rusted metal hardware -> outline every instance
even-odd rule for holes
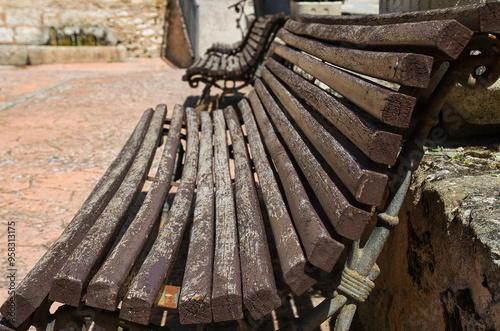
[[[500,76],[500,40],[498,36],[493,34],[476,34],[471,40],[465,49],[457,64],[456,70],[462,72],[457,81],[465,87],[475,90],[480,90],[488,87],[495,83]]]

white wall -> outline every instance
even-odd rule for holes
[[[209,48],[212,44],[217,42],[232,43],[236,42],[242,39],[241,32],[236,26],[236,20],[239,16],[239,14],[235,12],[234,8],[229,9],[227,8],[237,2],[237,0],[196,0],[198,7],[199,26],[198,37],[198,53],[200,56],[204,54],[207,48]],[[247,1],[245,8],[245,13],[254,14],[253,1]]]

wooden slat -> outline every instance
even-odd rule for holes
[[[268,20],[263,18],[261,20],[260,16],[258,20],[254,25],[254,26],[261,29],[265,29],[268,23]]]
[[[263,38],[261,35],[257,34],[252,31],[251,31],[249,35],[249,38],[256,42],[257,43],[261,43]]]
[[[288,44],[331,63],[359,73],[408,86],[423,88],[427,87],[429,82],[433,63],[433,58],[425,55],[408,53],[378,52],[340,47],[319,41],[298,36],[291,33],[282,28],[278,33],[278,37]]]
[[[342,251],[345,246],[333,239],[317,214],[295,169],[293,164],[275,132],[266,114],[262,104],[254,89],[249,94],[253,111],[268,150],[277,169],[277,173],[283,186],[287,201],[289,207],[293,218],[294,223],[307,256],[308,261],[315,266],[328,272],[331,271]],[[305,290],[301,286],[309,286],[305,283],[303,284],[298,284],[300,291]]]
[[[248,45],[257,52],[259,45],[258,43],[251,39],[248,40]]]
[[[219,69],[216,74],[217,76],[222,77],[223,77],[226,71],[228,70],[227,67],[228,64],[227,59],[229,55],[225,54],[221,56],[221,62],[219,68]]]
[[[198,58],[188,69],[187,67],[186,74],[188,75],[198,70],[199,70],[199,68],[203,66],[204,63],[207,59],[207,57],[202,57],[204,58]]]
[[[305,273],[307,261],[305,257],[297,234],[280,191],[267,157],[262,141],[249,104],[247,100],[244,99],[237,104],[243,117],[251,151],[254,165],[258,174],[259,182],[263,195],[275,243],[279,258],[281,269],[285,282],[296,295],[300,295],[317,282],[319,276],[315,273]]]
[[[241,69],[238,56],[236,55],[232,55],[227,58],[228,64],[227,66],[228,70],[227,75],[229,78],[241,75],[242,72]]]
[[[130,137],[118,155],[109,167],[78,211],[63,232],[19,284],[12,299],[16,304],[16,318],[12,323],[16,328],[23,323],[42,303],[50,292],[51,281],[74,250],[79,244],[101,214],[118,189],[137,154],[147,132],[153,113],[153,109],[148,109],[144,113]],[[2,316],[10,316],[10,309],[11,295],[1,307]]]
[[[352,205],[338,188],[319,163],[293,126],[280,109],[262,82],[257,79],[255,86],[257,92],[265,107],[269,113],[275,125],[283,138],[308,181],[314,191],[317,198],[338,234],[354,240],[358,240],[370,216],[367,212]]]
[[[159,105],[154,114],[146,136],[139,152],[117,192],[82,240],[69,257],[53,279],[49,295],[50,300],[60,302],[71,306],[78,307],[82,296],[82,292],[99,266],[100,261],[104,258],[113,243],[114,239],[127,217],[127,212],[134,202],[141,190],[152,162],[165,119],[166,111],[166,105]]]
[[[437,20],[447,20],[454,19],[468,28],[476,32],[500,32],[500,2],[490,2],[485,3],[454,7],[436,9],[421,11],[415,11],[399,13],[392,13],[372,15],[335,16],[303,15],[299,16],[299,21],[306,23],[337,24],[362,25],[378,25]]]
[[[289,87],[294,93],[299,94],[309,105],[323,116],[374,162],[381,163],[388,165],[394,165],[399,151],[399,147],[402,139],[401,135],[390,132],[388,128],[380,124],[376,125],[372,119],[368,119],[361,114],[361,110],[355,111],[340,103],[336,98],[317,86],[309,82],[301,76],[288,69],[272,58],[268,58],[266,62],[267,67]]]
[[[207,60],[204,65],[201,69],[202,72],[206,74],[210,73],[211,70],[213,65],[218,61],[219,61],[219,55],[214,54],[210,54],[207,59]]]
[[[159,232],[154,244],[137,274],[132,281],[122,302],[122,307],[120,311],[120,318],[140,324],[147,325],[150,321],[152,308],[158,297],[159,292],[164,281],[169,275],[177,254],[189,215],[196,181],[199,149],[198,128],[195,109],[186,108],[187,135],[188,133],[186,159],[182,175],[181,182],[166,220]]]
[[[237,218],[243,294],[243,302],[253,318],[257,320],[270,313],[281,305],[281,300],[277,292],[265,229],[254,181],[246,149],[246,145],[235,109],[231,106],[224,108],[225,119],[230,132],[233,149],[235,173],[235,190]]]
[[[239,61],[241,69],[243,73],[248,71],[249,69],[250,71],[250,67],[247,62],[243,54],[241,53],[239,54],[238,55]]]
[[[233,194],[229,169],[226,130],[226,126],[224,118],[223,111],[219,109],[213,112],[214,132],[214,172],[216,187],[216,229],[213,282],[212,293],[212,314],[215,322],[231,320],[237,320],[243,318],[240,262],[238,252],[238,243],[235,204]]]
[[[208,73],[209,76],[216,76],[221,66],[222,62],[222,56],[223,55],[219,56],[213,60],[212,65]]]
[[[152,230],[157,222],[170,187],[177,151],[179,144],[181,127],[184,116],[184,109],[179,105],[175,105],[169,132],[155,178],[137,214],[120,241],[100,268],[89,284],[86,293],[86,304],[90,306],[113,311],[118,307],[120,291],[140,254],[144,252],[144,247],[150,239]]]
[[[211,298],[213,254],[214,250],[214,197],[212,135],[212,124],[210,116],[207,112],[200,112],[202,130],[200,144],[200,153],[196,201],[188,254],[179,303],[179,315],[181,324],[191,324],[208,323],[212,322]]]
[[[255,65],[256,61],[256,57],[252,55],[248,48],[244,48],[242,52],[243,56],[244,56],[248,64],[253,67]]]
[[[262,35],[264,30],[263,28],[258,27],[254,26],[251,30],[253,32],[258,35]]]
[[[436,50],[438,53],[446,58],[456,59],[472,36],[473,32],[454,20],[417,22],[394,24],[378,26],[346,25],[331,25],[312,23],[308,24],[290,20],[285,23],[285,28],[294,34],[304,35],[323,40],[338,43],[344,42],[356,45],[361,48],[372,47],[407,47],[413,49]]]
[[[298,66],[306,72],[327,85],[376,118],[389,125],[404,128],[408,127],[416,100],[415,98],[380,86],[327,64],[323,63],[317,59],[283,45],[275,44],[270,48],[274,53]]]
[[[376,166],[370,165],[358,153],[355,153],[353,146],[345,141],[345,139],[339,135],[334,136],[324,128],[284,86],[278,81],[274,75],[264,68],[262,72],[262,78],[281,102],[305,135],[323,157],[346,187],[359,202],[370,205],[378,206],[381,202],[388,179],[386,175],[373,170]]]

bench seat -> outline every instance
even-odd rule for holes
[[[398,222],[397,215],[411,178],[423,155],[423,145],[438,117],[446,95],[464,76],[482,80],[476,62],[464,65],[477,49],[476,37],[493,50],[499,40],[492,34],[487,38],[449,16],[445,19],[404,22],[385,22],[375,26],[338,24],[323,18],[286,22],[270,47],[271,54],[250,92],[236,104],[198,113],[192,108],[176,105],[167,121],[165,104],[146,111],[126,145],[65,231],[17,288],[15,296],[2,305],[1,312],[7,319],[11,300],[17,305],[16,319],[10,323],[22,330],[45,304],[55,301],[74,307],[83,306],[116,312],[116,319],[131,329],[149,325],[156,309],[176,309],[182,324],[201,324],[243,319],[246,311],[257,321],[280,306],[282,293],[304,294],[324,274],[343,267],[337,292],[315,309],[319,317],[300,320],[296,327],[310,330],[339,310],[339,325],[349,325],[357,304],[366,300],[380,271],[375,262],[390,231]],[[161,158],[150,187],[135,211],[130,212],[147,178],[155,151]],[[485,85],[490,84],[497,67],[483,72],[487,77]],[[367,238],[365,247],[360,249],[360,239],[365,234]],[[162,151],[156,149],[164,139]],[[491,30],[500,31],[498,23]]]
[[[285,17],[283,13],[278,14],[262,16],[253,21],[244,39],[235,45],[217,44],[208,49],[204,57],[200,57],[187,69],[185,74],[182,79],[188,82],[191,87],[197,87],[200,81],[206,84],[208,90],[211,86],[215,86],[225,91],[230,92],[234,92],[247,85],[252,83],[258,66],[261,65],[270,45],[278,28],[283,24]],[[241,84],[237,86],[235,82],[240,82]],[[229,80],[233,84],[228,84]]]

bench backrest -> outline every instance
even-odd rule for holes
[[[429,86],[433,66],[444,60],[457,59],[473,32],[454,20],[363,26],[329,25],[288,20],[277,35],[278,39],[271,45],[271,53],[262,72],[262,79],[257,80],[249,98],[253,109],[279,176],[288,176],[289,171],[280,167],[279,158],[287,157],[297,170],[297,178],[305,178],[304,186],[312,191],[309,200],[318,202],[334,234],[358,241],[370,217],[372,207],[381,205],[388,184],[387,167],[394,165],[399,154],[403,131],[409,127],[416,101],[417,91]],[[273,127],[277,136],[273,137],[265,133]],[[331,262],[339,256],[330,256]]]

